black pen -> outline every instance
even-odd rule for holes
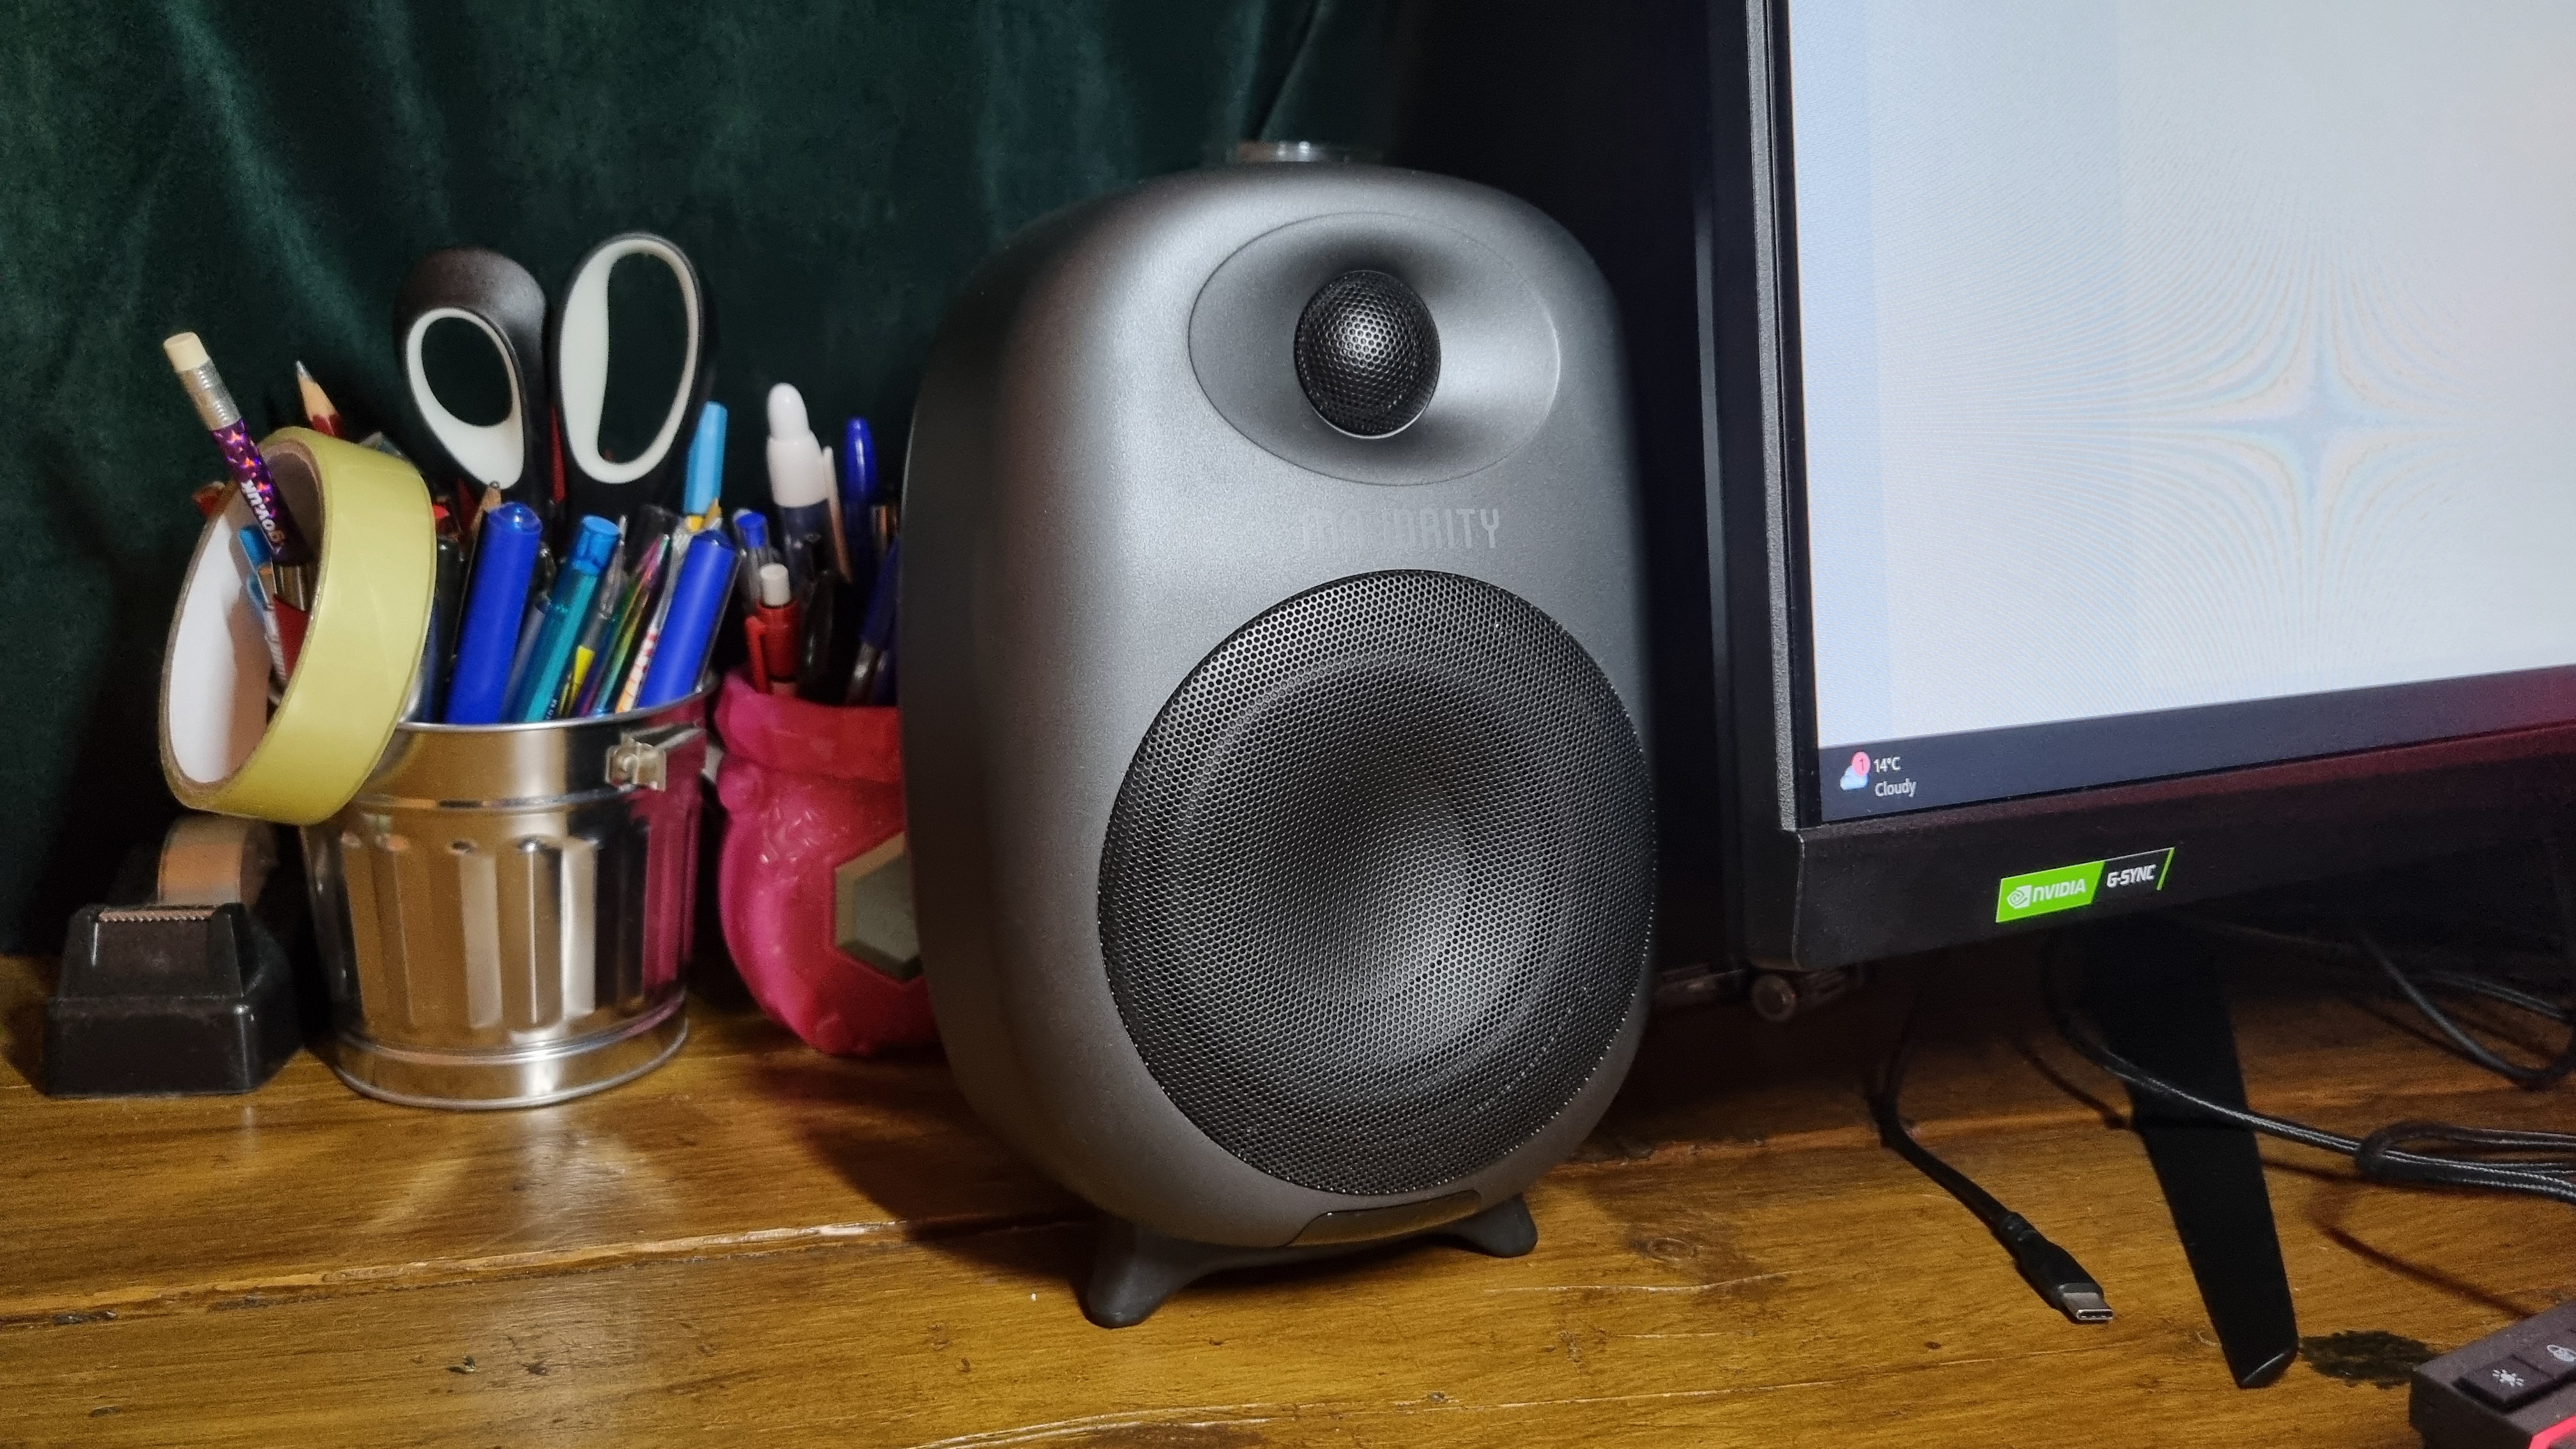
[[[436,538],[432,604],[408,707],[401,717],[406,721],[437,720],[443,718],[449,660],[466,576],[465,558],[461,540],[452,533],[442,533]]]

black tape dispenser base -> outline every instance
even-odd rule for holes
[[[292,888],[291,872],[276,872],[275,828],[261,823],[198,815],[177,822],[162,845],[155,898],[145,905],[86,905],[70,919],[57,989],[45,1004],[42,1090],[52,1096],[89,1097],[242,1093],[264,1084],[301,1045],[293,965],[273,912],[261,910],[263,894],[272,887]]]

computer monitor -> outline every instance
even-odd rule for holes
[[[1682,729],[1658,699],[1666,838],[1722,906],[1723,950],[1769,968],[1822,968],[2557,832],[2576,814],[2576,123],[2576,8],[2402,0],[2019,0],[1716,0],[1687,6],[1505,7],[1483,24],[1531,43],[1486,42],[1486,77],[1450,76],[1419,154],[1522,189],[1569,224],[1605,264],[1630,330],[1642,436],[1669,535],[1694,516],[1706,544],[1662,542],[1666,576],[1704,575],[1705,730]],[[1535,105],[1587,165],[1524,162],[1550,143],[1530,129],[1479,149],[1462,139],[1485,94],[1484,122]],[[1663,587],[1658,690],[1692,696],[1678,590]]]

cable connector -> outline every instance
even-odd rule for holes
[[[1914,1017],[1910,1014],[1875,1091],[1870,1094],[1869,1106],[1883,1145],[1911,1164],[1967,1208],[2007,1250],[2020,1274],[2045,1301],[2078,1325],[2109,1322],[2114,1316],[2098,1284],[2074,1258],[1964,1174],[1925,1148],[1913,1136],[1901,1113],[1901,1092],[1913,1050]],[[1922,999],[1918,993],[1915,1010],[1919,1013]]]
[[[2099,1285],[2071,1254],[2048,1239],[2020,1215],[2010,1213],[1992,1226],[1995,1237],[2008,1249],[2020,1274],[2039,1295],[2075,1323],[2090,1324],[2110,1321],[2114,1316]]]

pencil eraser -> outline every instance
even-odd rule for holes
[[[174,370],[185,372],[206,366],[210,360],[208,352],[196,334],[192,332],[180,332],[165,339],[163,345],[166,355]]]

